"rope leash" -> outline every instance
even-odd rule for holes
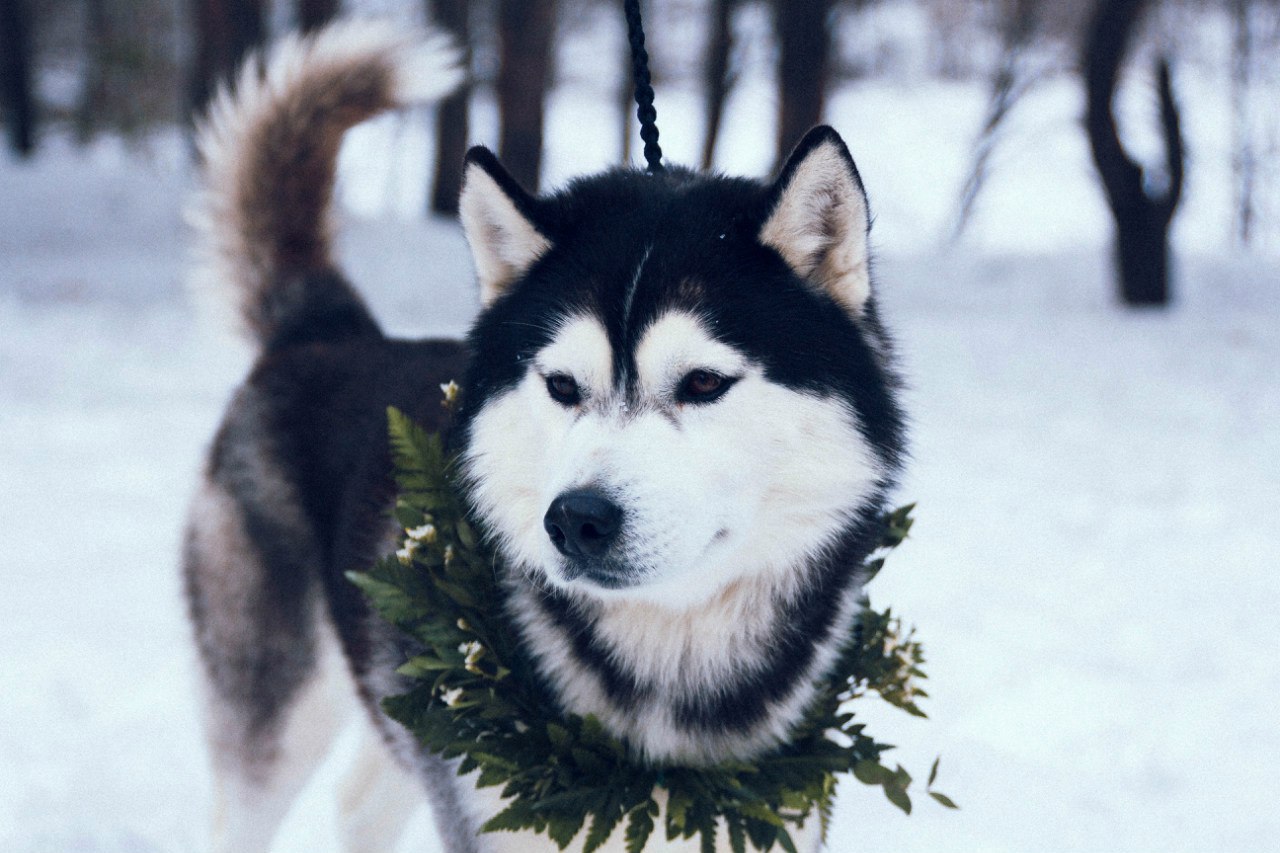
[[[637,117],[641,124],[640,135],[644,143],[643,153],[647,164],[647,171],[654,175],[664,172],[661,149],[658,143],[659,133],[656,123],[657,114],[654,105],[654,91],[652,87],[641,17],[639,0],[624,0],[624,10],[626,17],[629,43],[631,49],[634,84],[634,99],[637,105]]]

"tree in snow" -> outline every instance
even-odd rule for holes
[[[235,71],[249,51],[262,44],[265,38],[265,0],[194,0],[192,20],[194,25],[195,45],[188,95],[188,109],[193,116],[201,113],[220,82]]]
[[[10,148],[20,155],[29,155],[35,147],[35,102],[32,89],[32,56],[30,10],[26,0],[0,0],[0,105],[7,130]]]
[[[1160,121],[1165,152],[1164,181],[1156,181],[1126,152],[1120,140],[1113,108],[1119,73],[1137,21],[1147,0],[1100,0],[1086,37],[1083,64],[1087,96],[1086,125],[1092,152],[1116,225],[1116,247],[1121,298],[1127,305],[1144,306],[1166,305],[1170,300],[1168,277],[1169,227],[1182,192],[1185,156],[1178,109],[1174,98],[1167,58],[1158,59],[1156,71],[1160,106]]]
[[[778,75],[778,130],[776,156],[778,165],[783,162],[790,151],[807,131],[821,122],[830,75],[831,15],[834,0],[774,0],[774,24],[779,46]]]
[[[496,89],[500,117],[499,156],[515,179],[533,193],[538,190],[542,156],[545,104],[553,76],[553,40],[557,5],[555,0],[498,0],[499,67]]]
[[[461,188],[462,164],[470,134],[469,113],[471,83],[468,79],[456,92],[441,101],[437,110],[435,171],[431,186],[429,206],[430,212],[451,216],[457,215]],[[471,64],[471,27],[467,0],[432,0],[428,4],[428,12],[435,24],[450,33],[462,50],[462,62],[466,68]]]

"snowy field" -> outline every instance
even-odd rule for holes
[[[1213,79],[1185,81],[1191,144],[1190,185],[1175,233],[1177,305],[1169,312],[1126,313],[1111,298],[1107,219],[1076,122],[1081,103],[1068,81],[1043,87],[1024,107],[970,232],[959,245],[944,244],[969,142],[982,114],[981,86],[928,82],[850,86],[835,97],[830,119],[847,137],[872,195],[880,293],[910,376],[915,455],[902,497],[919,503],[915,533],[869,590],[877,606],[890,605],[918,625],[929,656],[930,721],[869,707],[873,734],[902,745],[899,760],[919,777],[941,753],[940,787],[963,805],[954,814],[920,800],[910,818],[855,782],[844,788],[831,851],[1272,851],[1280,849],[1276,764],[1280,749],[1280,321],[1280,253],[1274,232],[1250,255],[1228,248],[1224,104]],[[178,210],[190,183],[181,145],[159,141],[144,153],[108,141],[81,152],[52,139],[32,165],[0,160],[0,820],[0,851],[7,853],[172,853],[205,849],[209,777],[198,725],[194,667],[176,570],[183,509],[221,407],[248,363],[244,347],[196,316],[182,290],[186,237]],[[399,333],[460,332],[474,309],[466,251],[455,226],[388,215],[418,206],[425,157],[414,118],[385,122],[360,135],[345,152],[343,195],[349,210],[343,257],[389,328]],[[616,121],[604,94],[572,79],[553,101],[548,175],[552,183],[611,162]],[[334,849],[332,785],[353,742],[348,737],[288,820],[277,853]],[[767,167],[772,103],[746,80],[724,134],[723,167],[755,174]],[[658,94],[664,146],[676,161],[693,157],[695,95],[677,90]],[[428,819],[419,814],[401,850],[436,850]]]

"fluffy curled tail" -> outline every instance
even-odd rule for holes
[[[446,38],[367,20],[335,24],[310,37],[288,36],[264,56],[247,61],[232,88],[219,92],[197,132],[197,146],[203,162],[204,186],[189,213],[197,232],[201,271],[197,286],[231,290],[246,331],[264,350],[288,342],[378,331],[361,300],[339,272],[331,256],[330,210],[339,144],[347,129],[385,110],[438,98],[448,93],[461,79],[456,53]]]

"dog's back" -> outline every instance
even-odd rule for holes
[[[284,41],[264,65],[247,65],[232,93],[221,94],[198,138],[207,183],[193,212],[202,264],[196,286],[230,297],[259,354],[250,376],[234,395],[212,447],[191,515],[184,556],[186,588],[207,688],[207,723],[217,790],[215,849],[243,853],[266,849],[288,806],[330,744],[352,691],[334,641],[334,626],[358,675],[372,648],[383,643],[356,589],[343,579],[343,571],[368,565],[385,545],[390,492],[385,407],[397,405],[430,428],[442,428],[439,384],[462,376],[465,351],[457,341],[404,342],[387,339],[332,258],[329,221],[336,157],[344,131],[378,112],[445,93],[458,79],[451,50],[440,40],[426,42],[383,26],[359,22],[330,29],[314,39]],[[348,791],[348,808],[365,845],[381,843],[369,823],[399,821],[404,799],[363,783]],[[366,681],[362,690],[384,692]]]

